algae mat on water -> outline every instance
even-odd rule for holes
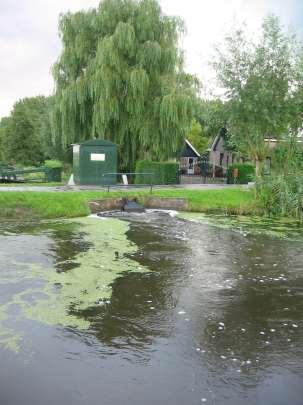
[[[10,326],[11,309],[18,307],[18,314],[14,319],[14,325],[19,320],[28,319],[51,325],[57,325],[73,327],[84,330],[90,328],[90,320],[82,313],[88,309],[102,305],[111,298],[111,284],[124,272],[144,272],[148,271],[129,256],[137,251],[137,247],[128,240],[126,234],[129,228],[129,223],[116,219],[101,219],[91,217],[67,222],[78,225],[90,247],[87,251],[76,254],[72,261],[72,269],[60,273],[53,267],[49,268],[36,265],[26,264],[22,277],[28,281],[32,279],[32,284],[37,286],[14,294],[11,298],[0,307],[0,344],[17,352],[23,334],[16,331]]]
[[[179,218],[225,229],[230,229],[243,234],[243,235],[250,234],[265,234],[269,236],[291,240],[297,240],[301,241],[303,238],[303,228],[302,224],[295,220],[286,218],[287,219],[277,219],[261,217],[247,216],[219,215],[212,214],[192,213],[182,212],[177,215]]]

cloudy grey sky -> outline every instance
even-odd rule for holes
[[[58,37],[57,26],[59,14],[69,10],[74,11],[99,5],[99,0],[0,0],[0,117],[8,115],[15,101],[24,97],[42,94],[47,95],[51,94],[53,90],[53,83],[50,71],[52,65],[60,53],[60,41]],[[165,13],[182,16],[185,20],[187,27],[187,36],[182,40],[182,45],[186,53],[186,66],[187,70],[198,75],[207,87],[213,87],[211,72],[208,63],[211,56],[214,44],[219,42],[232,25],[246,21],[251,32],[258,33],[260,25],[264,16],[271,12],[279,15],[286,26],[293,26],[299,29],[302,23],[303,11],[303,0],[160,0]]]

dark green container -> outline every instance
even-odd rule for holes
[[[96,139],[84,142],[84,143],[73,145],[73,171],[75,184],[82,185],[112,185],[117,183],[117,177],[112,175],[107,175],[110,173],[117,173],[117,145],[109,141]]]
[[[61,182],[62,180],[62,167],[55,167],[53,168],[47,168],[47,169],[45,173],[45,181],[48,182]]]

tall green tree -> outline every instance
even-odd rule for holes
[[[192,125],[186,137],[186,138],[194,147],[199,153],[202,153],[206,151],[208,144],[209,139],[208,137],[204,135],[202,127],[200,123],[196,121],[193,121]]]
[[[221,130],[226,127],[226,106],[224,102],[219,99],[215,99],[211,100],[201,100],[199,104],[198,111],[197,120],[200,124],[203,130],[204,137],[213,138],[218,135]]]
[[[277,17],[270,16],[264,19],[260,41],[256,42],[251,41],[242,30],[238,30],[227,36],[223,48],[217,51],[217,57],[214,63],[219,83],[225,90],[225,97],[227,101],[227,122],[229,131],[237,148],[255,162],[257,176],[261,171],[261,167],[268,152],[264,138],[274,137],[278,139],[284,134],[288,133],[292,125],[298,117],[294,101],[294,95],[298,88],[297,64],[298,60],[298,46],[294,36],[284,32]]]
[[[9,127],[10,117],[3,117],[0,121],[0,162],[6,163],[5,143],[7,136],[9,136],[8,131],[9,133]]]
[[[106,139],[118,144],[123,168],[133,168],[136,159],[164,160],[175,156],[182,144],[193,119],[193,99],[197,89],[196,82],[191,76],[184,74],[182,55],[178,47],[178,40],[184,29],[182,21],[177,18],[165,16],[156,0],[103,0],[98,8],[73,14],[69,13],[61,17],[59,26],[63,47],[63,51],[53,70],[56,85],[55,102],[55,119],[57,132],[62,134],[62,143],[65,148],[72,143],[85,140],[92,137]]]
[[[54,159],[63,161],[68,159],[66,151],[62,148],[61,139],[61,133],[55,130],[54,121],[54,103],[55,105],[54,95],[49,97],[45,98],[42,112],[40,116],[39,138],[41,139],[41,144],[43,152],[45,159]]]
[[[28,117],[26,106],[21,100],[15,104],[12,114],[6,127],[6,133],[2,140],[2,145],[5,151],[6,160],[14,164],[31,165],[41,162],[43,160],[42,156],[43,156],[41,149],[39,140],[36,136],[34,124]]]
[[[201,153],[205,152],[210,144],[213,140],[226,126],[226,111],[225,105],[222,101],[218,99],[208,100],[203,100],[199,99],[196,106],[195,117],[189,130],[186,137],[195,148]]]
[[[25,98],[18,101],[14,106],[10,116],[2,119],[0,125],[0,133],[1,159],[7,162],[23,165],[40,165],[46,158],[55,157],[55,152],[49,147],[52,143],[51,118],[50,119],[51,109],[49,98],[38,96],[39,97]]]

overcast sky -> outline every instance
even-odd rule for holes
[[[8,115],[14,103],[20,98],[42,94],[47,96],[53,92],[53,83],[50,71],[52,65],[58,57],[60,49],[57,26],[59,14],[69,10],[73,11],[97,6],[100,0],[0,0],[0,117]],[[214,45],[223,39],[225,33],[234,25],[246,21],[251,32],[258,33],[263,17],[271,12],[278,14],[285,25],[295,27],[299,30],[303,15],[303,0],[160,0],[165,14],[179,15],[183,17],[187,26],[187,35],[183,40],[182,45],[186,53],[186,69],[198,75],[206,86],[211,88],[213,84],[211,80],[212,75],[208,65]]]

